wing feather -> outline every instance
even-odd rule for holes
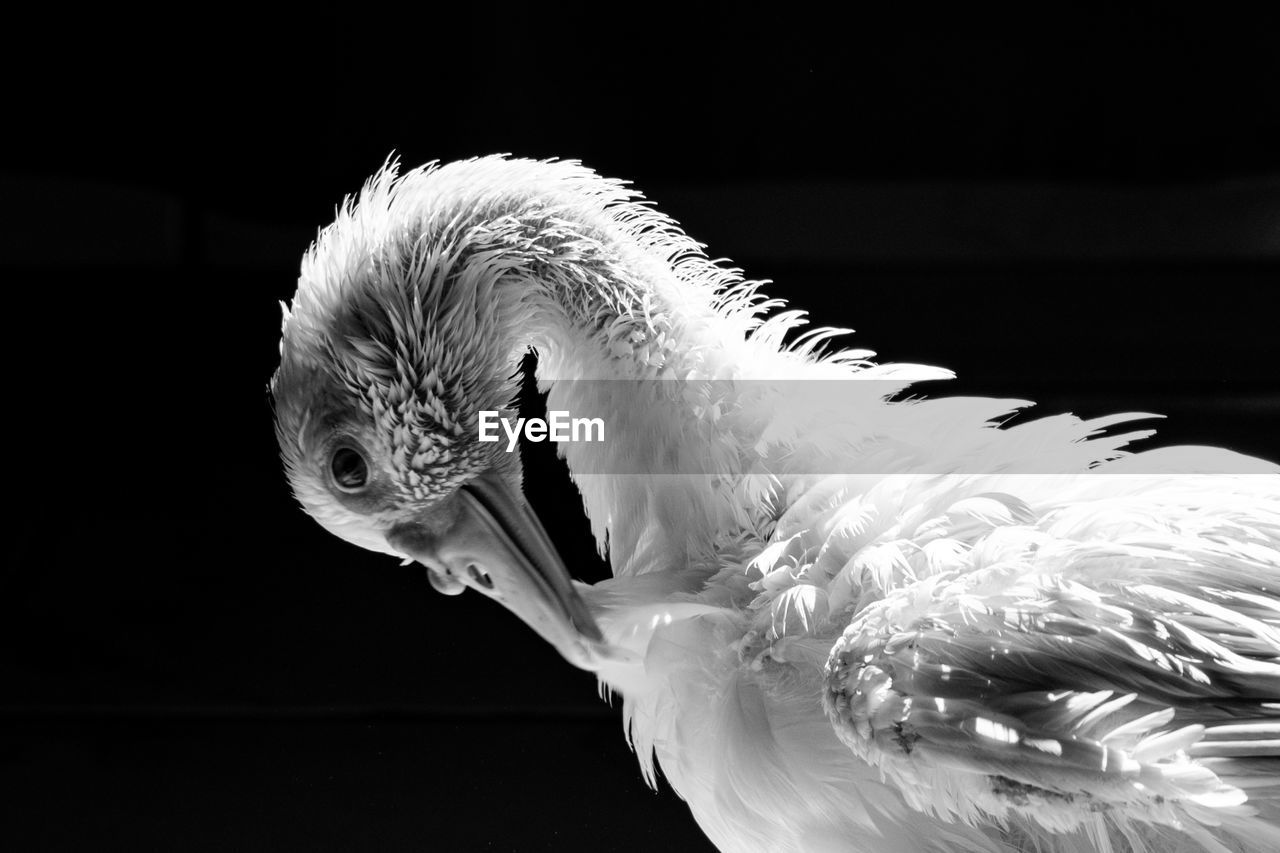
[[[954,819],[1026,819],[1055,831],[1074,831],[1101,814],[1118,828],[1135,823],[1162,825],[1188,832],[1198,826],[1246,827],[1241,832],[1278,835],[1252,818],[1280,798],[1280,625],[1276,567],[1224,549],[1207,569],[1202,561],[1141,543],[1050,546],[1040,563],[1053,571],[1035,571],[1036,560],[939,575],[898,590],[859,613],[836,644],[828,661],[825,706],[839,736],[858,756],[878,767],[914,807]],[[1098,576],[1096,565],[1127,567]]]

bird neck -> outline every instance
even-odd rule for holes
[[[947,375],[945,371],[908,365],[872,366],[862,350],[820,356],[819,344],[841,330],[819,329],[787,345],[786,334],[804,323],[802,312],[766,313],[783,303],[764,300],[737,271],[714,263],[671,221],[622,187],[574,164],[485,160],[442,168],[414,192],[414,207],[436,211],[410,234],[412,244],[433,246],[428,266],[447,264],[450,274],[435,277],[442,295],[488,283],[474,301],[508,360],[495,353],[499,373],[532,347],[538,354],[537,378],[552,410],[603,422],[604,440],[561,443],[557,446],[581,492],[600,550],[609,549],[615,575],[721,565],[721,556],[766,531],[775,502],[742,491],[785,471],[785,459],[813,426],[779,380],[885,379],[889,382],[843,383],[862,387],[828,422],[835,452],[870,428],[886,396],[916,380]],[[853,412],[861,423],[845,423]]]
[[[659,241],[650,232],[596,217],[580,224],[578,232],[541,246],[555,254],[555,264],[539,264],[536,279],[528,281],[520,309],[518,352],[530,347],[536,351],[539,388],[548,393],[548,410],[601,422],[603,435],[557,446],[583,496],[585,507],[602,554],[608,544],[615,574],[631,574],[687,567],[712,559],[718,548],[710,536],[733,533],[738,527],[730,494],[722,493],[742,473],[744,440],[725,424],[714,424],[712,383],[732,394],[725,381],[742,374],[742,365],[759,367],[780,356],[778,349],[753,340],[749,332],[758,325],[750,290],[731,272],[712,265],[667,231]],[[699,388],[706,401],[690,400],[690,388]],[[719,403],[733,409],[732,401],[721,398]]]
[[[513,358],[532,348],[538,353],[537,378],[552,411],[603,422],[603,441],[564,442],[557,447],[580,490],[601,553],[608,548],[615,575],[719,565],[721,555],[767,532],[769,501],[743,499],[744,482],[753,474],[771,478],[806,426],[796,422],[778,430],[776,412],[787,407],[787,380],[873,378],[875,371],[860,350],[820,358],[818,344],[843,330],[818,330],[787,346],[786,333],[804,324],[802,311],[763,316],[780,301],[765,302],[738,272],[707,260],[698,246],[658,212],[592,185],[592,191],[545,195],[535,202],[520,196],[501,205],[502,215],[484,226],[488,246],[501,245],[505,262],[499,304],[510,306],[501,326],[510,330]],[[897,382],[859,383],[866,405],[845,405],[843,410],[865,413],[881,405],[884,397],[913,380],[946,373],[924,368],[875,376]],[[832,421],[843,440],[855,431]]]

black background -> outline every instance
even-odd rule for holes
[[[338,202],[396,150],[407,165],[495,152],[578,158],[604,174],[631,179],[710,247],[824,324],[849,325],[886,360],[945,364],[962,378],[932,391],[1037,398],[1040,412],[1163,411],[1160,442],[1208,442],[1274,458],[1280,454],[1273,290],[1280,267],[1275,31],[1269,20],[1215,18],[1165,9],[1049,12],[994,23],[944,19],[920,7],[901,20],[676,15],[636,6],[615,21],[532,4],[362,20],[333,12],[278,24],[224,16],[175,24],[84,20],[7,68],[9,129],[3,166],[9,474],[0,711],[0,832],[20,849],[239,850],[697,850],[708,846],[671,790],[647,791],[614,711],[596,699],[593,678],[569,668],[515,619],[471,593],[451,600],[434,595],[420,572],[332,539],[295,507],[279,469],[264,386],[276,364],[280,301],[292,295],[297,259]],[[874,220],[879,197],[912,211],[912,192],[978,197],[994,186],[1023,205],[1065,189],[1085,200],[1037,214],[1082,219],[1120,193],[1177,240],[1144,230],[1023,245],[1008,210],[965,204],[974,252],[937,252],[938,240],[965,242],[928,215],[909,227]],[[526,449],[530,495],[578,578],[603,578],[575,493],[547,445]],[[816,255],[784,238],[815,217],[854,249]],[[813,210],[821,187],[847,188],[857,210]],[[1224,208],[1226,221],[1202,214],[1200,197]],[[754,199],[750,222],[735,203],[735,191]],[[868,248],[867,228],[893,245]]]

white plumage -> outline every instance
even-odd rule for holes
[[[281,367],[273,382],[281,447],[298,499],[328,529],[362,546],[423,561],[438,589],[453,593],[468,585],[499,600],[622,699],[629,736],[649,780],[657,762],[709,837],[724,851],[1280,850],[1280,467],[1219,449],[1183,447],[1129,454],[1123,447],[1149,432],[1106,433],[1137,414],[1090,421],[1059,415],[1001,430],[997,425],[1025,402],[966,398],[888,401],[914,381],[951,375],[934,367],[872,364],[868,351],[818,352],[834,329],[783,342],[804,316],[778,308],[622,186],[573,163],[488,158],[411,171],[382,170],[311,247],[284,323]],[[592,586],[569,581],[519,495],[519,458],[476,440],[478,411],[509,407],[516,363],[530,346],[551,408],[605,419],[609,441],[560,445],[615,578]]]

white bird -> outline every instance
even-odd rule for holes
[[[934,367],[874,364],[868,351],[819,352],[829,328],[783,343],[804,318],[758,296],[756,284],[701,254],[700,246],[626,187],[574,163],[487,157],[406,172],[390,163],[347,202],[305,255],[295,299],[285,307],[280,367],[272,381],[279,442],[296,497],[322,525],[353,544],[424,563],[435,588],[451,594],[470,587],[500,602],[622,700],[627,734],[651,783],[659,765],[709,838],[724,851],[1280,851],[1280,466],[1220,449],[1183,447],[1132,453],[1121,448],[1148,432],[1104,433],[1138,414],[1087,421],[1064,415],[1000,427],[1024,402],[973,398],[901,399],[910,382],[951,375]],[[522,495],[519,453],[477,438],[479,411],[511,411],[519,359],[532,347],[550,409],[604,419],[607,441],[559,444],[614,577],[592,586],[573,581]]]

